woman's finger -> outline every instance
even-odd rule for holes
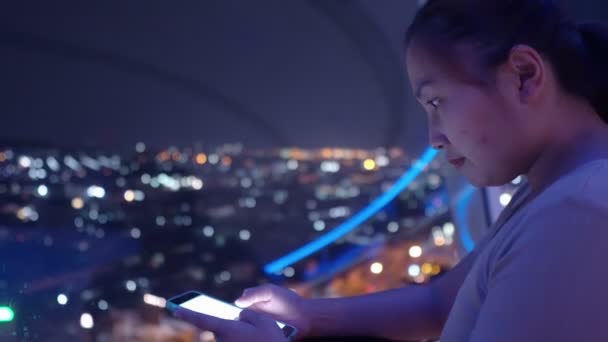
[[[244,322],[250,323],[252,325],[256,327],[272,327],[277,324],[273,319],[266,315],[258,312],[255,312],[251,310],[246,309],[241,312],[239,319]]]
[[[270,285],[263,285],[263,286],[247,289],[240,298],[236,300],[235,304],[241,308],[245,308],[250,306],[255,303],[268,301],[272,299],[275,289]]]

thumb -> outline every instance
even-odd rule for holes
[[[246,289],[241,297],[236,300],[235,304],[242,308],[246,308],[256,303],[270,301],[273,296],[273,291],[272,287],[268,286],[262,286],[260,287]]]
[[[273,312],[269,309],[269,305],[268,304],[272,302],[256,302],[258,303],[251,304],[247,309],[261,313],[271,314],[271,316]]]
[[[268,315],[253,311],[254,310],[245,309],[240,313],[239,320],[245,322],[246,322],[256,327],[268,327],[277,326],[276,321],[269,316]]]

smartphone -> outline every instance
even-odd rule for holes
[[[180,306],[184,308],[204,314],[228,320],[234,320],[238,318],[242,309],[234,305],[222,301],[195,291],[190,291],[169,299],[166,305],[167,309],[173,314]],[[277,325],[281,328],[287,338],[291,339],[295,336],[297,332],[296,328],[281,322],[277,321]]]

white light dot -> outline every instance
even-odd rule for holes
[[[394,222],[390,222],[387,226],[387,230],[392,233],[393,233],[397,232],[399,228],[399,224],[398,223],[393,221]]]
[[[43,169],[39,169],[37,172],[37,177],[41,179],[45,179],[47,176],[47,172]]]
[[[142,153],[145,152],[146,148],[146,145],[142,142],[138,142],[136,145],[136,150],[138,153]]]
[[[20,220],[24,221],[31,220],[32,218],[33,213],[35,212],[31,207],[27,206],[26,206],[17,211],[17,216]]]
[[[140,191],[141,190],[136,190],[134,193],[136,202],[137,201],[143,201],[145,199],[145,195],[144,192]]]
[[[340,164],[336,161],[325,161],[323,162],[322,162],[320,167],[321,171],[329,173],[336,173],[340,171]]]
[[[518,185],[522,182],[523,178],[522,176],[520,176],[516,177],[513,181],[512,179],[512,184],[517,185]]]
[[[166,308],[167,302],[165,298],[146,293],[143,297],[144,302],[147,304],[161,308]]]
[[[222,271],[219,276],[222,281],[226,282],[230,280],[231,278],[231,276],[230,272],[226,271]]]
[[[506,207],[510,202],[512,198],[512,195],[508,193],[505,193],[501,194],[499,199],[500,203],[503,207]]]
[[[105,197],[106,193],[105,189],[99,186],[93,185],[94,186],[90,186],[87,190],[87,194],[89,197],[102,199],[103,198]]]
[[[33,160],[33,166],[38,169],[43,168],[44,166],[44,161],[40,158],[35,158],[37,159]]]
[[[119,187],[125,187],[126,183],[126,179],[122,177],[118,178],[117,177],[115,184]]]
[[[288,267],[284,269],[283,272],[284,275],[289,278],[293,277],[295,274],[295,269],[292,267]]]
[[[57,300],[58,304],[62,305],[66,305],[68,302],[68,297],[64,294],[60,294],[57,296]]]
[[[34,180],[37,179],[37,175],[38,175],[35,169],[30,169],[28,172],[29,179],[30,178]]]
[[[420,266],[416,264],[413,264],[408,267],[408,272],[409,276],[414,277],[418,277],[416,276],[420,275],[421,270]]]
[[[192,188],[195,190],[201,190],[203,187],[203,181],[200,179],[196,178],[192,180]]]
[[[32,164],[32,159],[26,156],[21,156],[18,161],[19,165],[23,168],[29,168]]]
[[[132,280],[127,280],[125,284],[126,289],[130,292],[134,292],[136,290],[137,286],[136,282]]]
[[[287,191],[282,190],[280,191],[276,191],[273,196],[274,202],[280,205],[280,204],[284,204],[288,198],[289,195]]]
[[[320,220],[318,220],[314,222],[313,226],[316,231],[323,231],[326,227],[325,222]]]
[[[40,185],[39,187],[38,185],[37,191],[38,195],[42,197],[46,197],[49,193],[49,190],[47,186],[45,185]]]
[[[165,217],[161,216],[157,216],[155,221],[158,226],[164,226],[166,224],[166,220]]]
[[[149,174],[145,173],[143,174],[142,174],[141,178],[141,182],[144,184],[149,184],[151,181],[151,176]]]
[[[374,262],[370,267],[370,271],[374,274],[378,274],[382,273],[383,269],[383,264],[379,262]]]
[[[255,198],[247,198],[244,202],[245,207],[246,207],[251,209],[256,207],[257,203],[257,202]]]
[[[240,231],[239,234],[240,239],[244,241],[248,241],[251,237],[251,235],[250,231],[245,229]]]
[[[102,299],[103,300],[99,300],[98,304],[98,308],[101,310],[107,310],[109,306],[107,302],[108,301],[106,301]]]
[[[350,213],[350,212],[349,208],[343,206],[341,207],[336,207],[332,208],[329,210],[329,214],[330,218],[339,218],[348,216]]]
[[[414,245],[410,247],[409,252],[410,257],[415,258],[419,258],[422,254],[422,249],[421,247],[417,245]]]
[[[287,168],[290,170],[296,170],[298,168],[299,164],[297,160],[294,160],[292,159],[287,162]]]
[[[135,239],[139,239],[141,236],[141,230],[138,228],[135,227],[131,229],[130,233],[131,237]]]
[[[440,186],[441,182],[441,178],[436,174],[432,174],[428,176],[428,182],[429,186],[433,189],[437,189]]]
[[[453,223],[449,222],[448,222],[444,224],[443,229],[444,234],[448,236],[453,236],[455,232],[455,227]]]
[[[164,254],[160,253],[155,253],[152,257],[150,261],[150,264],[155,268],[157,268],[164,264],[165,260]]]
[[[208,237],[212,237],[214,234],[214,228],[210,226],[206,226],[203,228],[203,232],[204,236]]]
[[[220,159],[218,155],[216,154],[210,154],[208,158],[209,163],[213,164],[217,164],[218,163]]]
[[[376,164],[381,167],[384,167],[388,165],[390,161],[388,157],[384,155],[380,155],[376,157]]]
[[[203,342],[207,342],[216,341],[215,339],[215,335],[210,331],[202,331],[200,335],[200,340]]]
[[[126,192],[125,190],[124,197],[125,201],[129,202],[133,202],[135,199],[135,192],[132,190],[127,190]]]
[[[243,178],[240,183],[243,188],[249,188],[251,187],[253,183],[251,179],[249,178]]]
[[[82,328],[87,329],[91,329],[94,327],[94,323],[93,318],[90,313],[83,313],[80,318],[80,324]]]

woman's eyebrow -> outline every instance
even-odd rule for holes
[[[435,81],[431,80],[433,79],[427,78],[419,82],[418,82],[415,93],[416,98],[420,98],[421,96],[422,90],[426,87],[432,85],[432,83]]]

